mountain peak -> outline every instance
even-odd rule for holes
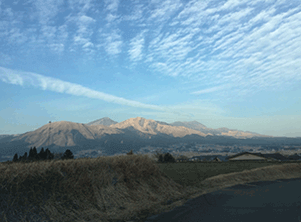
[[[182,126],[193,129],[198,130],[202,129],[207,128],[206,126],[196,121],[184,122],[186,121],[180,122],[181,121],[177,121],[169,125],[178,126]]]
[[[117,123],[119,122],[117,122],[112,120],[108,117],[106,117],[99,119],[88,123],[85,125],[103,125],[108,126],[113,125]]]

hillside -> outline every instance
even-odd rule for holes
[[[75,146],[80,142],[84,142],[88,140],[92,140],[99,139],[105,134],[115,134],[122,133],[117,129],[111,128],[107,126],[100,125],[92,126],[87,126],[84,124],[76,123],[65,121],[60,121],[58,122],[54,122],[50,124],[47,124],[41,127],[34,131],[28,132],[14,138],[11,140],[14,141],[23,140],[24,142],[29,143],[33,146],[39,147],[46,146],[50,144],[63,147],[68,146]],[[48,142],[48,137],[50,138]]]

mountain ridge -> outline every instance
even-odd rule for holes
[[[113,155],[117,153],[133,150],[134,152],[144,147],[150,146],[153,147],[168,147],[173,144],[188,143],[213,144],[271,144],[269,143],[278,144],[287,141],[294,143],[297,139],[276,138],[269,136],[265,136],[258,134],[249,134],[242,131],[237,131],[224,128],[225,132],[218,132],[210,133],[213,129],[207,128],[196,121],[192,121],[192,127],[189,122],[183,123],[189,127],[177,126],[163,122],[137,117],[128,119],[124,121],[107,126],[101,124],[89,125],[82,123],[78,123],[67,121],[50,122],[33,131],[26,132],[22,134],[6,135],[0,138],[0,158],[6,157],[10,155],[14,155],[17,151],[19,155],[29,151],[30,147],[42,148],[41,147],[52,149],[55,153],[65,151],[67,147],[73,152],[87,150],[98,150],[97,152]],[[209,133],[206,133],[190,128],[197,127],[204,131],[208,129]],[[176,124],[181,125],[181,121]]]

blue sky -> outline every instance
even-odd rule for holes
[[[224,127],[275,136],[301,137],[301,2],[297,0],[292,1],[274,0],[183,1],[179,0],[127,1],[57,0],[0,0],[0,134],[18,134],[36,129],[51,121],[69,121],[81,123],[87,123],[103,117],[108,117],[119,122],[139,116],[144,118],[167,122],[195,120],[211,128]]]

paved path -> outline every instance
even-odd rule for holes
[[[171,211],[157,215],[152,216],[147,218],[146,222],[165,222],[169,221],[178,222],[199,222],[203,221],[207,222],[224,222],[228,221],[235,222],[265,222],[269,221],[274,222],[281,222],[285,221],[294,222],[301,222],[301,178],[296,179],[269,181],[270,182],[264,181],[256,182],[243,185],[238,185],[212,192],[193,199],[188,200],[183,206],[175,208]]]

